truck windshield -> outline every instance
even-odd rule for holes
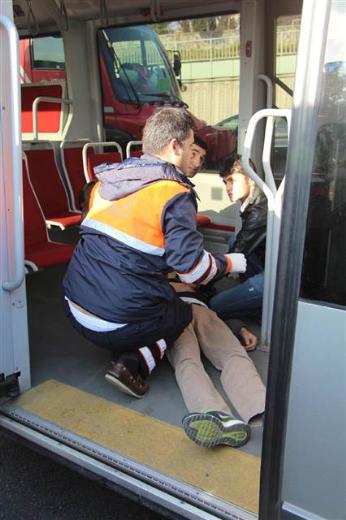
[[[111,28],[99,31],[99,43],[113,87],[114,92],[119,99],[125,102],[141,104],[146,103],[164,102],[184,104],[181,99],[178,85],[174,73],[158,37],[153,29],[148,26],[123,27]]]

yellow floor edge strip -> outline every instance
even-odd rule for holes
[[[49,380],[24,393],[15,400],[14,404],[24,410],[56,424],[120,454],[176,479],[197,487],[208,493],[238,506],[250,512],[258,514],[260,458],[229,447],[207,449],[197,446],[186,437],[182,429],[124,407],[54,380]]]

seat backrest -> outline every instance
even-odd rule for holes
[[[24,233],[25,247],[33,246],[48,241],[45,219],[37,198],[32,186],[28,174],[26,158],[24,158],[22,162],[23,182],[23,199],[24,221]]]
[[[60,98],[65,98],[65,83],[62,79],[56,82],[52,82],[45,84],[34,84],[30,83],[21,85],[21,122],[23,139],[27,141],[33,139],[33,103],[36,98],[41,97]],[[42,101],[38,103],[37,114],[37,128],[41,138],[50,139],[59,138],[62,132],[69,108],[65,103],[52,102],[46,101]]]
[[[82,146],[75,146],[71,147],[61,147],[61,156],[62,164],[65,170],[65,176],[70,187],[73,205],[73,209],[81,210],[79,202],[81,193],[83,188],[87,182],[85,178],[83,169]]]
[[[127,143],[126,150],[126,156],[127,158],[132,157],[141,157],[143,154],[142,145],[142,141],[130,141]]]
[[[130,157],[135,157],[139,158],[140,157],[143,155],[143,151],[141,150],[132,150],[130,153]]]
[[[49,219],[60,216],[65,215],[69,212],[68,198],[66,190],[58,171],[55,159],[53,148],[42,148],[38,149],[31,149],[26,151],[28,161],[29,175],[33,188],[36,194],[43,212],[46,219]]]

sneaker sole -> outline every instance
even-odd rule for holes
[[[225,445],[236,448],[242,446],[247,443],[250,437],[250,427],[246,424],[240,421],[228,426],[224,426],[221,420],[207,413],[199,413],[201,414],[188,415],[183,420],[183,425],[185,432],[189,438],[197,444],[203,447],[213,447],[219,445]]]
[[[133,397],[135,397],[139,399],[143,397],[144,397],[145,394],[140,395],[135,393],[135,392],[130,389],[125,385],[118,379],[110,373],[106,373],[105,375],[105,379],[114,386],[122,392]]]

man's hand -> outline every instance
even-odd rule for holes
[[[255,335],[246,328],[242,327],[239,332],[240,335],[243,341],[243,345],[244,345],[246,351],[252,351],[256,349],[258,339],[256,335]]]

